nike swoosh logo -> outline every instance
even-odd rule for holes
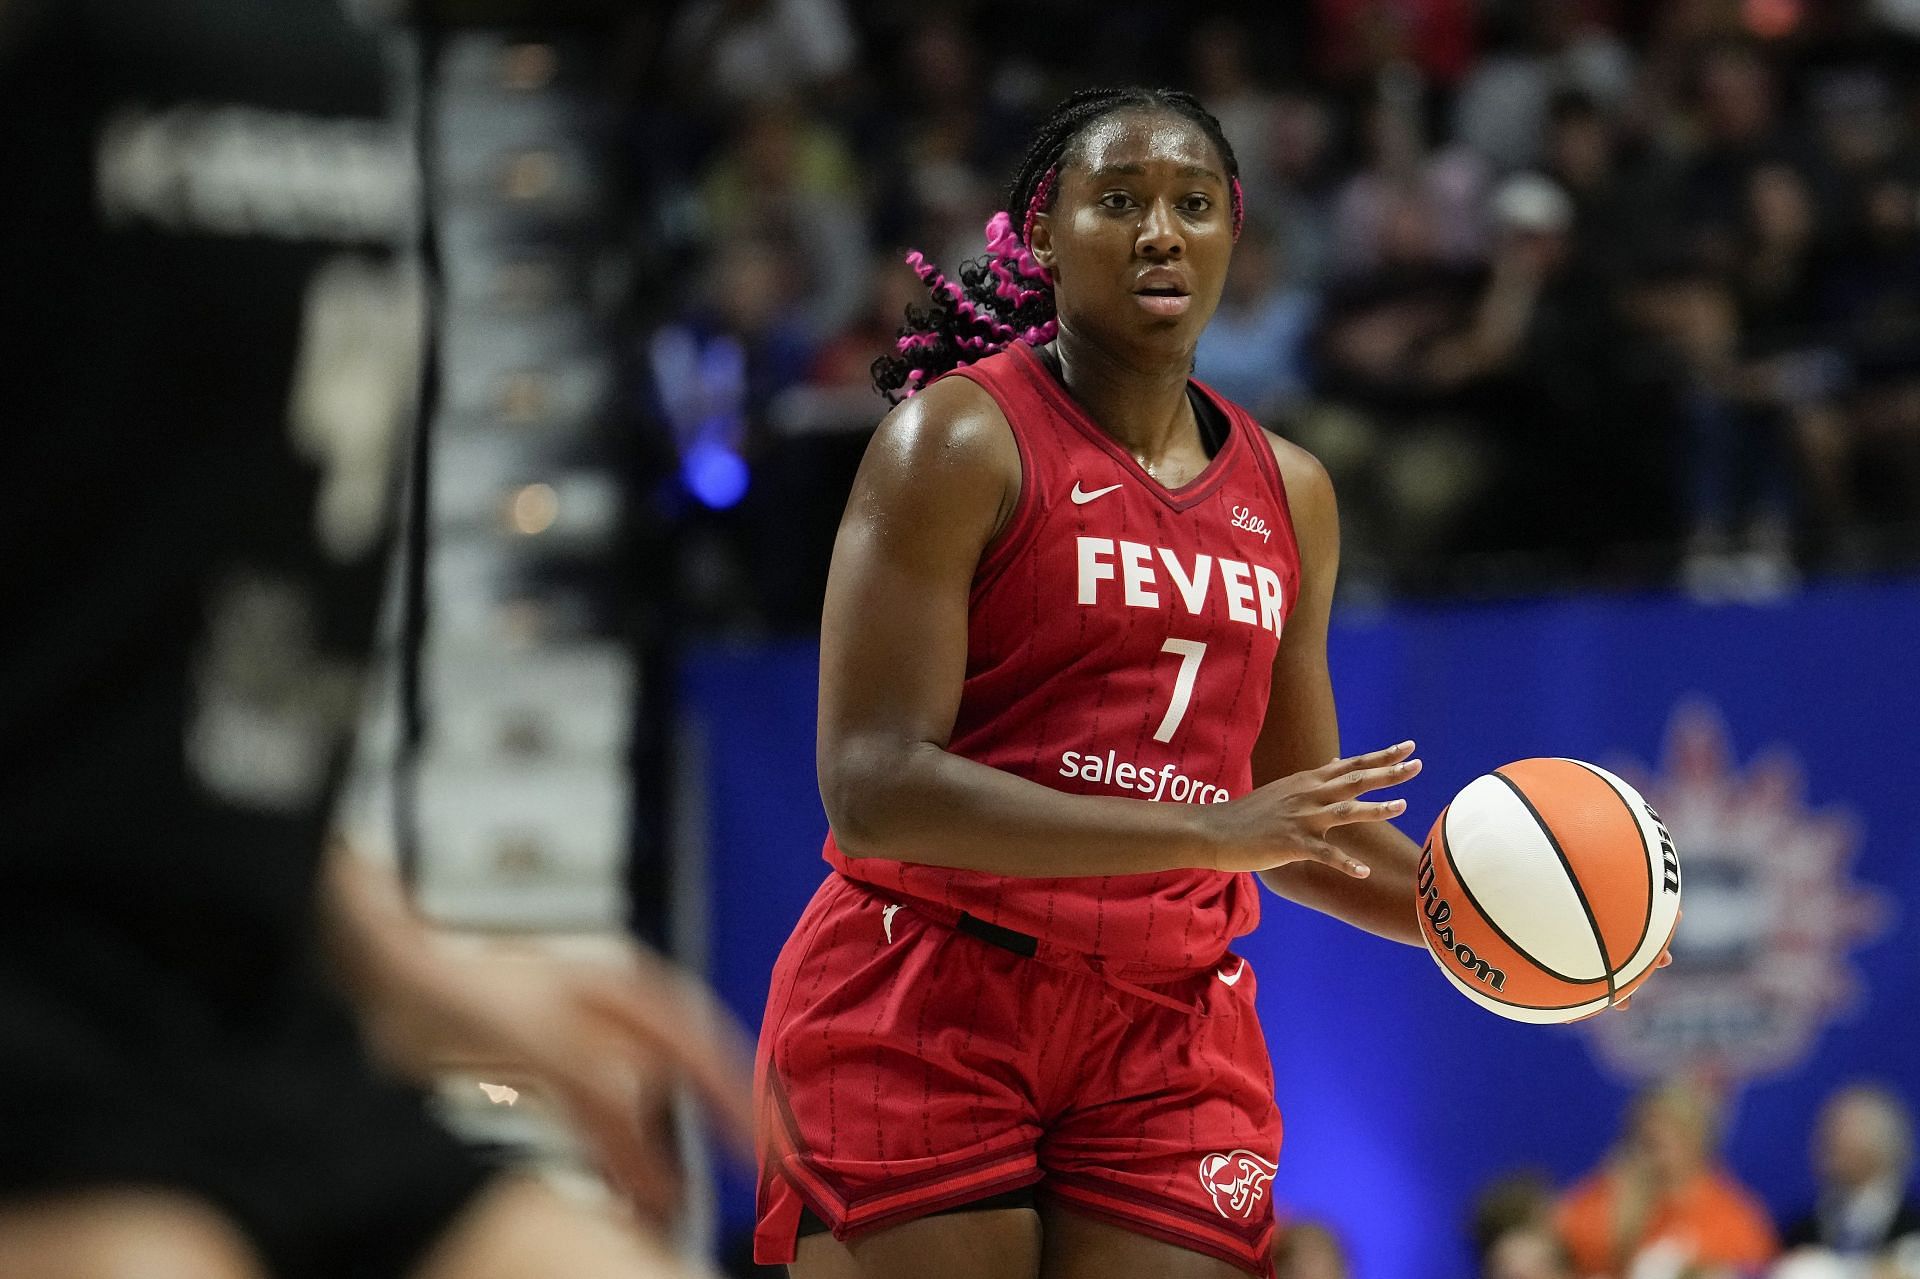
[[[1083,491],[1077,480],[1070,495],[1074,504],[1086,504],[1123,486],[1118,483],[1089,492]]]
[[[1245,973],[1247,964],[1245,959],[1241,958],[1238,968],[1230,975],[1222,971],[1217,971],[1216,976],[1219,981],[1229,986],[1235,985]]]

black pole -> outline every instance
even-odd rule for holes
[[[442,35],[436,0],[420,0],[415,10],[416,67],[414,137],[418,200],[418,264],[421,276],[424,333],[415,420],[403,514],[401,566],[402,611],[396,653],[400,735],[394,770],[394,828],[399,874],[410,892],[417,884],[420,862],[418,798],[418,759],[426,737],[428,713],[422,693],[422,656],[429,615],[427,567],[430,544],[430,498],[431,432],[440,397],[440,326],[443,286],[437,219],[438,164],[434,108]]]

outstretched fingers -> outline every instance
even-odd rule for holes
[[[1336,759],[1315,770],[1326,793],[1346,798],[1409,779],[1420,771],[1421,761],[1411,756],[1416,743],[1407,741],[1390,747],[1354,756]]]
[[[1317,770],[1320,780],[1316,792],[1323,805],[1317,815],[1324,832],[1338,826],[1387,821],[1402,814],[1406,807],[1404,799],[1366,800],[1361,797],[1373,791],[1402,783],[1419,774],[1423,763],[1411,755],[1416,743],[1410,740],[1389,747],[1354,756],[1337,759]],[[1369,868],[1325,838],[1308,850],[1313,857],[1351,876],[1364,879],[1369,873]]]

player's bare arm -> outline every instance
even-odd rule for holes
[[[1275,660],[1267,717],[1254,751],[1253,776],[1257,785],[1338,759],[1340,746],[1336,708],[1327,659],[1327,635],[1339,555],[1338,513],[1332,484],[1323,467],[1308,452],[1275,437],[1270,438],[1286,487],[1301,558],[1302,578],[1299,599],[1288,623]],[[1416,946],[1421,940],[1413,905],[1418,846],[1386,820],[1339,825],[1328,836],[1343,853],[1372,869],[1365,879],[1340,874],[1325,864],[1300,862],[1262,872],[1263,881],[1281,895],[1382,936]],[[1388,766],[1391,781],[1404,781],[1419,772],[1420,761],[1402,757]]]
[[[820,790],[837,842],[850,857],[879,856],[1014,876],[1071,876],[1141,873],[1180,868],[1261,869],[1305,857],[1352,863],[1323,837],[1335,823],[1380,821],[1398,811],[1395,805],[1360,802],[1360,793],[1395,780],[1385,755],[1302,772],[1232,804],[1200,806],[1067,794],[948,752],[965,676],[968,600],[976,567],[1004,528],[1019,498],[1020,461],[1011,430],[989,393],[956,377],[940,382],[893,411],[878,430],[855,482],[835,548],[823,615],[818,760]]]
[[[563,1108],[611,1181],[643,1218],[665,1230],[677,1214],[682,1190],[676,1160],[653,1117],[665,1113],[675,1080],[691,1083],[722,1131],[743,1152],[751,1148],[750,1053],[742,1035],[699,986],[638,945],[606,963],[564,962],[537,954],[456,952],[416,916],[396,875],[341,846],[328,853],[319,906],[327,953],[357,1008],[371,1044],[391,1069],[424,1083],[453,1068],[540,1087]]]

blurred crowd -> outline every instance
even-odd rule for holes
[[[1759,1198],[1720,1160],[1719,1110],[1710,1092],[1694,1084],[1672,1083],[1647,1090],[1631,1104],[1619,1142],[1599,1166],[1560,1195],[1542,1175],[1521,1172],[1484,1190],[1468,1228],[1479,1279],[1892,1279],[1920,1277],[1920,1204],[1910,1198],[1914,1132],[1911,1114],[1897,1096],[1873,1084],[1854,1084],[1832,1093],[1821,1110],[1809,1150],[1817,1193],[1802,1215],[1778,1230]],[[1277,1231],[1273,1253],[1277,1279],[1355,1279],[1338,1233],[1312,1219],[1295,1219]]]
[[[1766,597],[1811,572],[1852,572],[1913,563],[1920,541],[1920,8],[1906,0],[1312,0],[1280,6],[1102,4],[1096,21],[1069,0],[688,0],[646,20],[629,143],[639,198],[639,411],[676,449],[691,533],[685,584],[690,612],[718,625],[812,626],[832,531],[865,435],[884,410],[867,377],[920,288],[900,258],[911,247],[949,268],[982,251],[981,233],[1032,125],[1069,88],[1114,80],[1186,86],[1221,119],[1241,165],[1249,217],[1221,307],[1198,352],[1198,374],[1322,457],[1343,495],[1348,594],[1475,593],[1678,580],[1705,597]]]

